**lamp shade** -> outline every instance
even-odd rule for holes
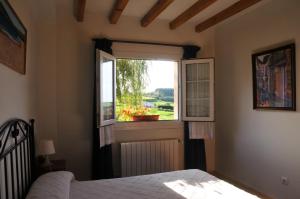
[[[41,140],[39,144],[39,154],[42,155],[48,155],[55,154],[55,149],[54,145],[53,140]]]

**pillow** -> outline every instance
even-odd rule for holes
[[[57,172],[51,172],[41,176],[35,181],[31,187],[26,199],[69,199],[70,187],[71,182],[74,178],[74,177],[73,173],[65,171],[59,171]]]

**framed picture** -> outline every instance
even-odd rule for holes
[[[295,44],[290,44],[277,48],[258,53],[252,55],[253,75],[253,103],[254,109],[262,109],[283,110],[296,111],[296,96],[295,55]]]
[[[1,45],[0,52],[0,63],[22,74],[26,74],[26,47],[27,31],[25,27],[22,23],[10,4],[7,0],[0,0],[0,47]]]

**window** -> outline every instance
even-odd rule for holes
[[[182,83],[183,87],[182,91],[183,107],[183,119],[186,121],[214,121],[214,59],[195,59],[191,60],[182,60]]]
[[[118,122],[131,121],[158,120],[178,120],[178,62],[174,61],[153,60],[137,59],[117,59],[116,66],[116,118]]]
[[[183,121],[214,121],[214,59],[200,59],[182,60],[179,68],[179,62],[173,61],[165,61],[164,59],[172,59],[176,60],[176,56],[167,58],[153,59],[145,56],[150,59],[116,59],[112,56],[100,50],[97,50],[97,108],[97,122],[99,126],[104,126],[112,124],[116,121],[121,122],[129,121],[166,120],[178,120],[180,114]],[[182,106],[180,108],[179,97],[179,93],[181,93]],[[122,51],[117,51],[120,57]],[[181,75],[181,81],[178,80]],[[180,68],[181,74],[178,73]],[[137,53],[135,51],[130,53]]]
[[[96,68],[97,80],[97,125],[100,126],[104,126],[112,124],[115,122],[115,64],[115,58],[109,54],[99,50],[98,49],[96,54],[97,56],[96,62],[97,66]],[[101,85],[106,85],[104,86],[99,86]]]

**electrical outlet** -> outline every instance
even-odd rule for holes
[[[281,179],[281,184],[284,185],[288,185],[289,183],[288,178],[284,176],[282,176]]]

